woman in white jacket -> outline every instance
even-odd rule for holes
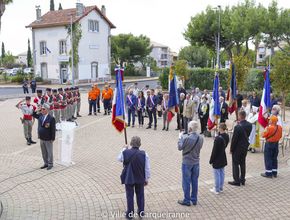
[[[252,110],[248,117],[247,121],[251,123],[252,125],[252,129],[251,133],[249,137],[249,144],[250,142],[249,150],[253,153],[255,152],[255,148],[259,148],[260,147],[259,132],[259,125],[257,121],[258,121],[258,107],[252,106]]]

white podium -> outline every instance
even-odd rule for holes
[[[61,130],[62,138],[60,139],[59,146],[60,146],[59,151],[59,162],[61,165],[68,166],[73,165],[72,158],[72,152],[74,137],[74,130],[77,126],[78,125],[74,122],[61,122],[58,127],[59,130]]]

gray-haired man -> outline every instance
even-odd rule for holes
[[[127,203],[126,219],[132,219],[134,216],[134,188],[136,195],[138,208],[138,212],[137,212],[140,217],[144,217],[144,186],[148,184],[148,180],[150,177],[150,169],[149,158],[145,151],[139,149],[141,145],[141,139],[137,136],[132,137],[130,144],[131,146],[130,150],[126,146],[118,156],[118,161],[123,162],[123,167],[124,165],[123,171],[121,175],[121,180],[122,184],[125,184]]]
[[[184,200],[178,200],[178,203],[182,205],[190,206],[192,201],[193,206],[197,204],[198,183],[199,171],[199,163],[200,159],[199,157],[200,153],[203,143],[203,138],[197,134],[198,123],[196,121],[191,121],[188,125],[189,133],[190,134],[186,135],[181,134],[178,143],[178,150],[182,151],[183,158],[182,165],[182,184],[184,195]],[[190,193],[190,185],[191,187],[191,196]]]

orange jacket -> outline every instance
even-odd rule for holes
[[[111,99],[112,99],[113,95],[111,91],[108,89],[109,90],[104,89],[102,92],[102,98],[106,100]]]
[[[97,89],[92,88],[88,93],[88,99],[95,100],[98,98],[98,94],[96,90]]]
[[[282,127],[280,125],[272,125],[272,124],[267,127],[266,128],[263,134],[263,136],[266,140],[268,142],[279,142],[280,138],[281,140],[282,134]],[[278,126],[278,128],[276,127]],[[277,128],[277,132],[276,130]]]
[[[107,89],[110,91],[111,95],[112,99],[114,95],[114,92],[112,88],[110,87]]]
[[[96,86],[95,85],[94,89],[97,95],[98,98],[100,95],[100,89]]]

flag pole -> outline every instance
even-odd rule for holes
[[[128,144],[127,135],[126,123],[125,112],[125,108],[124,97],[122,97],[122,106],[124,110],[123,118],[124,124],[124,133],[125,145],[126,145]],[[121,66],[120,64],[119,71],[121,73]],[[121,75],[120,76],[120,80],[123,80],[124,78],[123,79]],[[124,89],[122,88],[121,88],[122,90]]]

